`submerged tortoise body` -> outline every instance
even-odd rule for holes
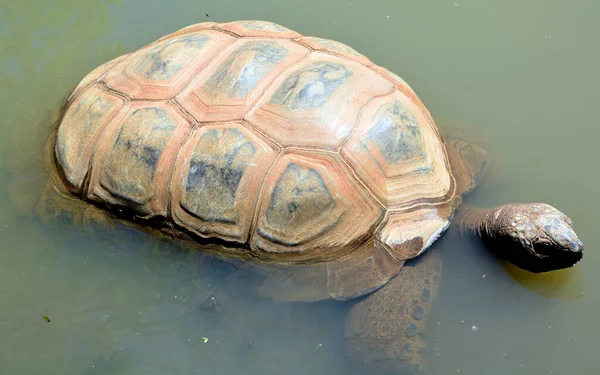
[[[193,238],[219,254],[260,260],[266,263],[322,265],[323,293],[305,299],[337,298],[344,299],[360,296],[384,284],[399,271],[404,261],[419,254],[448,226],[455,189],[443,142],[430,114],[404,80],[341,43],[320,38],[306,37],[269,22],[244,21],[225,24],[205,23],[187,27],[128,55],[122,56],[94,70],[81,82],[70,98],[56,135],[55,152],[56,166],[70,192],[107,208],[114,213],[126,212],[135,218],[161,222],[162,230]],[[354,287],[338,285],[348,272],[356,273],[356,266],[366,271]]]

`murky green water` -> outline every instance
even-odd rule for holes
[[[597,191],[600,130],[597,116],[600,55],[600,3],[589,0],[557,1],[541,0],[519,1],[443,0],[421,1],[313,1],[179,1],[139,1],[0,0],[0,374],[351,374],[357,372],[347,360],[341,341],[347,306],[334,303],[285,304],[259,299],[244,291],[245,277],[231,268],[131,229],[89,229],[52,217],[46,224],[33,214],[34,197],[41,183],[42,149],[51,116],[74,85],[93,67],[186,25],[206,20],[267,19],[304,33],[343,41],[403,77],[414,87],[445,131],[467,133],[489,149],[493,160],[487,177],[469,201],[488,206],[514,201],[545,201],[569,213],[587,249],[582,265],[550,276],[531,276],[503,266],[469,242],[447,236],[432,249],[443,253],[444,265],[442,287],[430,320],[427,342],[429,374],[596,374],[600,365],[598,350],[600,303],[600,262],[598,233],[600,200]]]

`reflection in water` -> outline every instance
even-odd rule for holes
[[[266,0],[207,2],[122,0],[73,4],[65,0],[3,2],[0,6],[0,177],[0,373],[39,374],[236,374],[352,374],[361,371],[350,367],[341,340],[348,305],[329,302],[317,304],[286,304],[258,298],[246,288],[254,279],[233,267],[126,227],[104,228],[97,225],[74,225],[69,217],[52,218],[44,225],[33,213],[44,180],[42,151],[52,119],[63,98],[91,68],[183,26],[204,20],[207,12],[214,21],[266,18],[302,32],[342,41],[408,80],[440,123],[469,123],[464,134],[482,134],[493,158],[488,177],[468,200],[488,206],[514,201],[547,201],[569,213],[588,248],[585,261],[574,269],[547,275],[530,275],[497,262],[471,242],[447,236],[434,246],[444,254],[444,274],[425,342],[430,373],[541,374],[594,373],[597,369],[597,321],[600,297],[590,286],[600,284],[595,234],[598,226],[595,166],[598,134],[595,107],[600,56],[596,48],[600,5],[582,0],[549,6],[543,0],[496,2],[493,7],[474,0],[425,2],[290,1],[277,8]]]
[[[551,298],[556,298],[579,301],[583,299],[583,292],[584,288],[582,275],[580,266],[573,268],[545,274],[533,274],[522,270],[509,264],[506,264],[505,270],[516,280],[522,285],[544,297]]]

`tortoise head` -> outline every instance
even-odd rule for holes
[[[575,233],[571,219],[557,209],[547,204],[539,203],[505,204],[490,211],[482,221],[479,227],[480,232],[490,247],[502,257],[520,268],[535,272],[545,272],[570,267],[583,258],[583,244]]]

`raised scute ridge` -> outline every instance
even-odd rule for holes
[[[347,45],[340,42],[328,39],[316,37],[304,37],[297,39],[297,42],[306,45],[315,50],[334,54],[342,56],[351,60],[353,60],[365,65],[370,65],[374,63],[366,57]]]
[[[166,35],[151,44],[156,44],[166,40],[169,40],[181,35],[190,34],[205,30],[210,29],[218,25],[218,23],[214,22],[205,22],[201,23],[190,25],[174,32]]]
[[[251,21],[238,21],[216,25],[216,28],[230,32],[242,37],[258,37],[281,38],[287,38],[287,39],[300,37],[301,35],[296,32],[277,24],[271,22],[250,20]]]

